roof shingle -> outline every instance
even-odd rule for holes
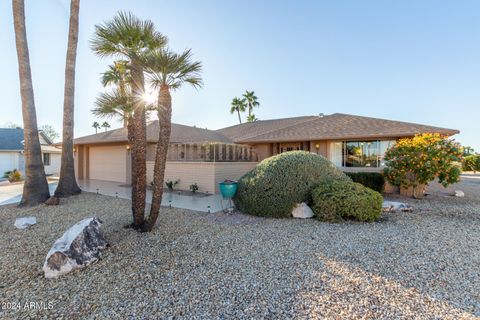
[[[0,150],[4,150],[19,151],[24,149],[23,141],[24,139],[24,130],[21,128],[0,128]]]

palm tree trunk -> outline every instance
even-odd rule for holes
[[[54,193],[56,197],[66,197],[81,193],[81,190],[78,185],[76,180],[74,166],[73,143],[74,113],[75,70],[77,46],[78,40],[79,18],[79,4],[80,0],[72,0],[71,3],[69,29],[69,36],[66,60],[64,98],[63,123],[62,153],[60,175],[59,183]]]
[[[162,199],[163,192],[164,178],[167,157],[171,131],[171,120],[172,110],[171,97],[168,85],[163,85],[160,90],[158,101],[159,134],[159,138],[157,142],[154,168],[152,201],[149,216],[142,231],[152,231],[158,217]]]
[[[25,23],[25,9],[23,0],[12,0],[16,46],[18,59],[22,106],[22,112],[24,128],[25,181],[20,206],[32,206],[40,204],[46,201],[50,195],[43,164],[38,132],[32,80],[30,66],[28,45],[27,41]]]
[[[241,124],[242,123],[241,119],[240,112],[241,111],[237,110],[239,122]]]
[[[145,103],[141,98],[144,93],[144,79],[143,68],[138,64],[132,62],[132,68],[131,72],[132,78],[132,85],[133,93],[136,98],[132,123],[132,142],[131,147],[132,159],[131,163],[132,169],[132,210],[134,222],[133,223],[133,228],[138,229],[143,228],[145,211],[146,189],[146,149],[147,145],[146,140],[146,116]]]

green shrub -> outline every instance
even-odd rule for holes
[[[22,180],[22,176],[21,172],[16,169],[13,169],[15,170],[5,172],[4,177],[8,179],[10,181],[8,182],[12,182],[21,181]]]
[[[480,155],[478,154],[475,154],[464,157],[462,164],[462,169],[465,171],[472,171],[475,173],[478,171],[480,171]]]
[[[180,179],[175,180],[177,181],[167,180],[165,183],[168,189],[168,190],[172,191],[176,185],[180,182]],[[153,181],[152,184],[153,186]]]
[[[355,182],[362,184],[362,185],[380,193],[384,191],[385,179],[382,173],[375,172],[345,172],[345,174],[351,178]]]
[[[194,183],[189,186],[191,187],[189,187],[192,192],[192,193],[196,193],[199,189],[199,187],[197,183]]]
[[[351,219],[364,222],[375,221],[379,218],[382,210],[383,198],[381,194],[366,187],[358,183],[341,181],[327,181],[317,186],[312,192],[312,209],[317,219],[323,221],[337,222],[346,219]]]
[[[259,216],[282,218],[287,218],[291,216],[291,211],[296,203],[300,203],[309,199],[311,189],[316,185],[324,180],[335,179],[346,181],[352,181],[329,161],[323,157],[315,154],[303,151],[293,151],[274,156],[266,159],[261,162],[252,170],[239,179],[238,184],[238,190],[234,200],[238,209],[246,213]]]

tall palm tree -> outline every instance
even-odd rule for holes
[[[158,107],[157,111],[159,120],[159,137],[156,148],[153,183],[153,192],[150,213],[143,228],[144,231],[151,231],[157,220],[162,199],[165,167],[170,139],[171,127],[172,104],[171,91],[178,90],[183,84],[188,84],[195,88],[201,88],[203,84],[200,74],[202,69],[201,63],[197,61],[192,61],[192,55],[191,50],[186,50],[182,54],[178,54],[165,50],[156,50],[146,56],[145,62],[147,75],[153,87],[158,90]]]
[[[234,97],[231,103],[230,113],[233,114],[234,114],[236,111],[238,115],[238,119],[240,124],[242,123],[241,119],[240,112],[245,112],[246,108],[246,101],[245,99],[241,99],[237,97]]]
[[[81,193],[81,190],[76,181],[74,165],[73,142],[74,120],[74,100],[75,78],[75,70],[78,39],[79,25],[79,8],[80,0],[71,0],[69,28],[69,32],[65,72],[64,104],[63,117],[62,151],[61,160],[60,178],[56,189],[54,193],[56,197],[66,197]]]
[[[145,92],[144,83],[144,72],[142,60],[144,52],[164,47],[167,42],[166,37],[156,30],[152,21],[139,19],[131,13],[119,12],[114,18],[100,25],[95,25],[95,33],[91,43],[92,50],[100,57],[117,57],[128,61],[128,66],[132,82],[132,92],[135,99],[134,104],[131,130],[132,140],[131,148],[132,200],[133,228],[139,229],[143,226],[145,213],[146,187],[146,118],[145,101],[141,98]]]
[[[107,129],[111,127],[109,123],[106,121],[102,123],[101,128],[102,126],[105,130],[106,133]]]
[[[23,0],[12,0],[16,48],[19,67],[20,86],[22,105],[22,112],[24,129],[25,171],[25,181],[20,206],[32,206],[40,204],[46,201],[50,196],[48,184],[44,169],[37,125],[36,113],[33,88],[25,23],[25,9]]]
[[[96,132],[97,135],[98,132],[99,127],[100,129],[100,124],[98,122],[94,121],[92,125],[93,129],[94,128]]]
[[[244,99],[247,101],[248,112],[248,116],[251,120],[252,111],[254,107],[257,107],[261,104],[258,102],[258,98],[255,96],[254,91],[246,91],[243,95]]]

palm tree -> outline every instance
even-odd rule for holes
[[[101,127],[99,123],[95,121],[94,121],[92,125],[93,129],[94,128],[96,132],[96,134],[98,133],[98,129]]]
[[[132,91],[134,99],[134,104],[131,131],[131,137],[132,141],[131,148],[132,200],[133,228],[140,229],[144,222],[146,193],[146,116],[145,103],[142,98],[145,91],[144,84],[144,72],[142,60],[144,52],[164,47],[167,42],[167,38],[157,31],[156,32],[153,22],[149,20],[142,21],[131,13],[119,12],[113,19],[95,27],[95,33],[91,43],[92,50],[100,57],[117,57],[128,61],[127,66],[130,71]]]
[[[105,133],[107,130],[107,129],[111,127],[110,124],[106,121],[102,123],[101,127],[105,128]]]
[[[257,118],[256,117],[253,113],[251,115],[247,116],[247,122],[254,122],[260,120]]]
[[[244,99],[247,101],[248,111],[248,117],[251,118],[253,108],[256,107],[257,107],[261,104],[258,102],[258,98],[255,96],[254,91],[246,91],[243,95]]]
[[[131,97],[131,76],[128,67],[128,61],[124,60],[116,60],[113,65],[109,65],[108,70],[102,74],[101,81],[104,87],[112,85],[116,86],[118,90],[117,98],[121,96],[126,97],[127,95]],[[129,120],[133,114],[133,110],[129,109],[129,114],[122,117],[123,121],[123,125],[126,129]],[[109,102],[112,102],[111,98]],[[122,102],[120,105],[124,105]]]
[[[237,112],[240,125],[242,123],[241,119],[240,112],[245,112],[246,108],[246,101],[245,99],[241,99],[237,97],[234,97],[231,103],[230,113],[232,114],[236,112]]]
[[[14,26],[17,56],[18,57],[20,85],[24,131],[25,169],[25,181],[20,206],[32,206],[40,204],[46,201],[50,196],[48,184],[45,174],[38,132],[33,88],[25,23],[25,9],[23,0],[13,0],[13,10]]]
[[[152,230],[157,220],[162,199],[165,168],[169,143],[170,142],[171,124],[172,104],[171,91],[177,90],[184,84],[188,84],[195,88],[201,88],[203,84],[200,74],[202,69],[201,63],[197,61],[192,61],[192,55],[191,50],[187,50],[180,54],[173,53],[163,49],[157,50],[147,55],[145,63],[147,75],[153,87],[158,90],[158,101],[159,135],[156,150],[154,169],[152,202],[149,216],[145,223],[143,230],[148,232]]]
[[[63,117],[62,151],[61,160],[60,178],[56,189],[54,193],[56,197],[66,197],[81,193],[81,190],[76,181],[74,165],[73,142],[74,120],[74,100],[75,78],[75,69],[78,39],[79,21],[79,4],[80,0],[71,0],[69,28],[69,32],[65,72],[64,104]]]

